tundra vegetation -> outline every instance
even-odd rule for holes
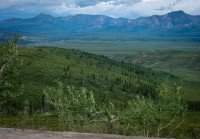
[[[17,35],[14,39],[0,45],[0,69],[0,108],[1,112],[0,123],[1,127],[29,128],[38,129],[66,131],[93,132],[114,134],[162,137],[188,137],[198,138],[199,125],[191,125],[187,122],[188,118],[192,118],[188,114],[191,109],[193,101],[190,102],[183,98],[183,93],[182,84],[190,84],[185,81],[180,81],[180,78],[166,72],[160,71],[155,71],[151,69],[121,61],[116,61],[103,56],[77,50],[48,47],[27,48],[23,47],[17,48],[16,44],[18,39]],[[199,108],[199,103],[195,103],[195,107]]]

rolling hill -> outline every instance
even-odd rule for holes
[[[36,112],[34,116],[38,116],[49,108],[45,108],[45,99],[44,90],[49,87],[56,89],[59,81],[65,86],[73,86],[78,89],[86,88],[86,92],[93,91],[98,105],[105,105],[109,106],[109,102],[112,102],[115,108],[123,110],[127,105],[128,101],[134,99],[136,95],[144,96],[148,98],[156,99],[159,92],[159,87],[162,83],[167,81],[170,92],[176,92],[177,85],[182,85],[181,93],[183,94],[183,101],[191,106],[190,110],[198,109],[199,105],[199,95],[200,83],[198,78],[199,74],[199,53],[190,52],[166,51],[162,52],[158,51],[148,52],[144,52],[134,55],[117,55],[114,60],[102,55],[98,55],[73,49],[69,49],[50,47],[37,47],[35,48],[23,46],[19,48],[19,57],[23,60],[23,64],[16,77],[10,79],[19,86],[23,85],[23,90],[20,99],[16,99],[16,102],[6,101],[8,105],[9,109],[3,108],[4,114],[11,115],[20,115],[20,112],[14,108],[18,107],[21,110],[25,109],[26,100],[28,100],[30,109],[28,113]],[[43,14],[27,19],[18,19],[14,18],[0,21],[0,29],[1,37],[0,41],[5,41],[15,33],[19,33],[22,37],[22,44],[43,44],[57,42],[55,46],[59,47],[59,43],[63,43],[65,46],[69,45],[73,48],[78,41],[78,48],[83,48],[87,51],[88,47],[101,54],[105,52],[112,53],[107,51],[108,46],[119,53],[128,53],[129,49],[134,50],[138,45],[142,50],[151,44],[150,50],[157,48],[156,43],[162,40],[162,44],[166,48],[171,48],[178,49],[177,40],[181,41],[181,46],[190,50],[199,50],[200,34],[200,16],[195,16],[189,15],[181,11],[177,11],[160,16],[156,15],[149,17],[141,17],[137,19],[113,18],[102,15],[82,15],[82,14],[64,17],[54,17],[50,15]],[[195,120],[191,123],[194,124],[198,113],[195,115],[189,113],[185,127],[197,127],[199,132],[199,124],[191,125],[190,120]],[[3,119],[3,125],[7,126],[6,120],[7,118],[9,127],[18,126],[15,122],[9,123],[10,117]],[[182,76],[185,72],[178,72],[182,67],[190,73],[189,69],[195,69],[194,73]],[[57,125],[56,120],[51,120],[56,118],[50,115],[51,121],[46,120],[47,124]],[[138,41],[145,42],[145,45],[139,45]],[[52,114],[55,108],[50,108]],[[100,41],[104,45],[97,45]],[[45,114],[40,117],[45,118]],[[41,122],[46,121],[41,118]],[[77,123],[76,118],[73,122]],[[11,90],[18,93],[17,90]],[[142,64],[142,66],[134,64]],[[191,79],[195,76],[195,80]],[[42,125],[40,122],[36,124]],[[159,70],[152,70],[154,68]]]
[[[135,65],[121,61],[116,61],[101,55],[97,55],[73,49],[67,49],[51,47],[39,47],[35,48],[25,47],[19,47],[19,55],[20,59],[23,59],[23,64],[19,70],[19,75],[15,78],[11,78],[19,85],[23,85],[23,95],[21,95],[19,99],[16,99],[16,102],[9,102],[9,109],[4,110],[13,115],[18,114],[15,108],[17,107],[21,108],[22,102],[28,100],[29,102],[30,113],[36,113],[31,116],[31,120],[26,123],[28,128],[41,128],[43,127],[52,130],[56,130],[60,129],[56,115],[49,115],[47,116],[40,113],[44,111],[45,102],[44,104],[44,90],[48,87],[57,88],[57,81],[61,81],[65,87],[68,86],[73,86],[77,89],[86,88],[88,93],[92,89],[97,105],[109,106],[109,102],[112,102],[115,108],[114,112],[119,111],[126,114],[129,110],[125,110],[127,106],[127,102],[133,99],[138,95],[145,96],[148,98],[152,98],[156,100],[159,91],[159,87],[164,82],[168,81],[169,88],[170,92],[174,92],[176,84],[175,83],[179,84],[181,78],[173,74],[160,71],[155,71],[150,68]],[[199,83],[195,82],[192,83],[187,80],[181,80],[182,86],[181,92],[183,93],[184,100],[190,100],[195,103],[198,97],[198,93],[190,91],[193,90],[199,90]],[[178,132],[185,133],[185,130],[191,127],[198,131],[199,124],[193,124],[200,120],[197,118],[199,113],[195,113],[187,113],[186,120],[183,127]],[[102,125],[90,123],[83,128],[79,128],[79,123],[71,130],[83,132],[84,131],[103,132],[98,129],[99,125],[107,134],[107,129]],[[5,127],[20,127],[19,120],[17,117],[8,117],[0,117],[1,119],[0,124]],[[49,111],[49,107],[45,107],[45,111]],[[188,134],[191,131],[187,131]]]

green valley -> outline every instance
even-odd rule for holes
[[[199,113],[194,111],[199,110],[199,93],[198,95],[199,85],[198,78],[195,80],[185,78],[168,70],[153,70],[152,67],[146,65],[142,66],[131,64],[134,56],[130,55],[120,55],[110,58],[102,55],[98,55],[78,50],[52,47],[18,47],[18,59],[22,64],[19,68],[17,65],[18,72],[14,74],[10,71],[13,75],[12,76],[2,75],[7,78],[2,78],[2,84],[1,88],[4,93],[0,94],[6,99],[2,99],[0,125],[4,127],[33,128],[51,130],[61,130],[85,132],[112,133],[116,134],[131,135],[156,136],[174,136],[178,137],[185,136],[185,137],[198,136],[199,129],[198,118]],[[194,62],[198,62],[198,53],[192,58],[194,65],[198,71],[198,67]],[[181,120],[187,104],[189,109],[183,120]],[[179,129],[172,133],[171,128],[176,129],[176,124],[182,124]],[[191,53],[183,52],[179,52],[180,58],[183,54],[187,57]],[[159,125],[165,124],[170,126],[163,130]],[[14,42],[12,41],[1,46],[9,46]],[[163,59],[163,52],[157,59]],[[179,53],[177,52],[164,52],[168,54]],[[154,134],[153,130],[158,130],[157,134]],[[186,66],[186,69],[192,67],[181,63]],[[139,60],[149,62],[142,58]],[[159,114],[158,110],[162,110],[162,113]],[[146,119],[147,123],[142,120]],[[192,132],[196,135],[191,135]],[[184,97],[181,98],[180,94]],[[93,128],[89,128],[91,125]]]
[[[131,54],[123,55],[116,55],[111,58],[120,61],[122,60],[126,62],[131,63],[138,65],[142,65],[148,68],[151,68],[158,71],[164,71],[169,73],[180,78],[186,82],[187,82],[191,85],[183,85],[185,88],[185,98],[187,99],[194,100],[198,100],[200,99],[199,95],[200,85],[200,53],[197,51],[192,51],[194,50],[189,51],[167,50],[153,50],[155,51],[150,51],[142,52],[130,55]]]

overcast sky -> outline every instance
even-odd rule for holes
[[[200,0],[0,0],[0,19],[12,18],[13,17],[22,18],[26,18],[35,16],[41,13],[49,14],[55,16],[64,16],[78,14],[83,14],[104,15],[115,17],[136,18],[141,16],[160,15],[165,14],[172,11],[182,10],[189,14],[196,15],[200,15]]]

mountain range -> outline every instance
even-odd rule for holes
[[[112,32],[117,33],[123,32],[128,33],[137,33],[164,34],[192,34],[200,36],[200,15],[195,16],[187,14],[182,11],[175,11],[164,15],[155,15],[148,17],[140,17],[136,19],[118,18],[114,18],[102,15],[86,15],[82,14],[72,15],[64,17],[56,17],[49,15],[43,13],[39,15],[32,18],[24,19],[15,18],[3,20],[0,21],[0,32],[13,32],[26,33],[45,34],[57,36],[63,36],[67,34],[78,33],[86,34],[95,33],[101,32],[108,33]]]

